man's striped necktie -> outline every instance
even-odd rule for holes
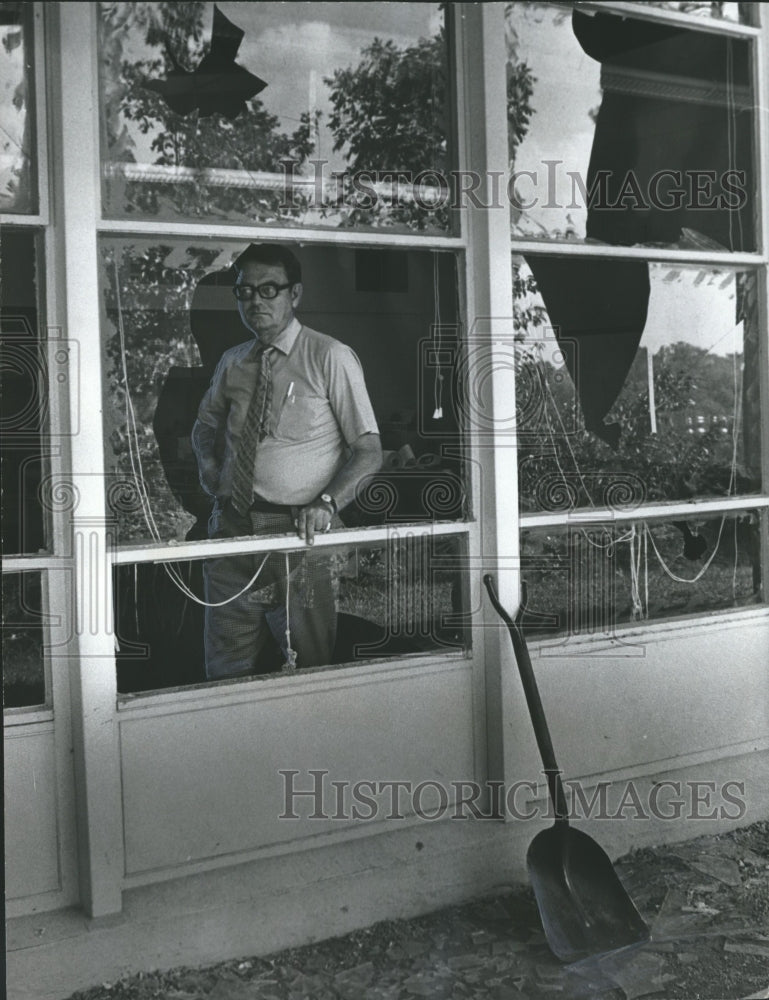
[[[268,345],[264,346],[258,345],[254,354],[258,369],[256,383],[242,431],[233,471],[231,500],[233,506],[238,513],[245,515],[253,503],[255,458],[258,444],[268,434],[272,397],[272,377],[270,356],[274,349]]]

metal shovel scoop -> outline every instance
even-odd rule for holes
[[[484,580],[491,602],[509,630],[556,818],[553,826],[537,834],[527,851],[527,866],[547,941],[555,956],[565,962],[571,962],[644,942],[650,938],[649,929],[622,885],[607,854],[591,837],[569,825],[568,810],[560,774],[526,644],[520,624],[526,602],[525,597],[516,621],[512,620],[499,602],[491,575],[486,574]]]

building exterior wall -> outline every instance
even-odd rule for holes
[[[490,817],[489,782],[523,786],[518,803],[535,812],[545,807],[541,769],[506,632],[500,630],[480,587],[482,572],[496,570],[503,603],[516,607],[520,579],[516,449],[477,429],[468,445],[473,518],[450,527],[468,547],[467,599],[475,627],[471,651],[369,663],[349,669],[121,697],[117,691],[113,634],[109,627],[112,568],[123,561],[174,559],[174,546],[113,554],[103,488],[100,304],[95,287],[99,233],[165,236],[163,224],[125,225],[101,218],[96,30],[93,6],[63,2],[37,19],[45,31],[52,194],[45,238],[56,273],[49,278],[49,305],[59,310],[65,335],[78,340],[81,378],[63,405],[62,426],[78,427],[57,458],[77,488],[80,506],[59,533],[58,563],[39,562],[51,581],[49,609],[60,612],[46,706],[7,711],[5,738],[6,866],[11,996],[44,1000],[128,971],[274,950],[484,893],[524,876],[524,850],[543,818]],[[532,656],[562,769],[591,794],[603,781],[616,801],[632,780],[646,802],[658,780],[682,782],[685,806],[677,818],[623,816],[588,826],[611,855],[660,841],[675,841],[769,817],[769,610],[764,602],[755,606],[628,627],[608,641],[587,635],[531,641]],[[504,4],[465,5],[451,14],[459,165],[482,172],[507,167],[506,108],[494,95],[504,73]],[[457,237],[428,241],[460,255],[470,345],[500,344],[512,335],[509,217],[470,207]],[[437,818],[416,816],[410,798],[401,817],[391,817],[392,789],[379,792],[373,817],[349,819],[350,787],[358,782],[426,784],[426,808],[435,807],[429,789],[448,788],[452,800]],[[767,205],[759,203],[764,249],[730,259],[757,267],[762,342],[759,378],[767,395]],[[287,771],[295,772],[296,787],[308,789],[312,771],[325,773],[324,817],[308,818],[316,799],[296,799],[300,819],[285,818]],[[283,231],[276,238],[395,247],[424,245],[392,236]],[[506,414],[515,391],[512,372],[497,364],[489,377],[496,413]],[[450,819],[464,780],[484,789],[478,801],[487,817]],[[769,18],[762,12],[763,27],[744,30],[757,47],[756,86],[766,86]],[[255,235],[246,226],[208,226],[197,229],[211,238],[249,240]],[[766,107],[757,117],[761,176],[768,177]],[[766,495],[744,503],[762,510],[764,581],[769,560]],[[744,808],[719,797],[725,781]],[[341,810],[331,781],[345,782]],[[171,235],[186,238],[193,231],[178,223]],[[689,781],[706,789],[696,804]],[[717,253],[686,258],[718,263]],[[38,567],[18,557],[14,569]]]

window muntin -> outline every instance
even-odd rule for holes
[[[443,12],[439,4],[219,3],[219,27],[215,29],[213,3],[179,6],[171,4],[103,2],[100,6],[100,30],[104,176],[103,207],[105,217],[375,229],[447,234],[451,223],[442,182],[450,166],[448,64]],[[214,82],[204,95],[190,96],[198,78],[190,76],[211,51],[212,35],[226,29],[222,16],[245,33],[234,60],[242,68]],[[238,99],[228,100],[224,86],[242,88]],[[257,81],[268,85],[249,97]],[[411,180],[419,183],[415,202]],[[395,177],[375,176],[389,170]]]
[[[119,543],[204,539],[211,501],[201,490],[189,435],[200,401],[223,350],[253,337],[241,324],[232,292],[233,274],[227,270],[244,245],[172,239],[161,244],[136,238],[103,237],[101,248],[104,313],[106,492],[108,515],[115,520]],[[302,262],[304,291],[298,314],[301,321],[350,345],[359,357],[379,427],[385,459],[382,471],[361,489],[358,502],[342,514],[349,527],[455,519],[465,517],[464,469],[456,455],[462,429],[450,398],[460,350],[457,292],[459,263],[454,253],[419,250],[368,250],[306,245],[293,248]],[[453,456],[443,454],[453,444]]]
[[[521,508],[524,512],[555,511],[622,506],[636,509],[647,503],[757,494],[761,492],[757,272],[700,265],[529,256],[515,259],[519,461]],[[534,274],[538,274],[548,294],[543,299]],[[614,449],[609,442],[612,432],[619,438]]]
[[[30,3],[4,2],[1,9],[0,38],[0,144],[0,212],[9,214],[34,215],[38,210],[35,116],[34,57],[32,22],[34,15],[34,5]]]
[[[329,666],[355,667],[380,658],[417,656],[432,652],[462,653],[469,645],[464,588],[465,538],[446,536],[408,537],[407,531],[385,543],[331,545],[310,554],[320,560],[331,581],[337,618],[336,642]],[[202,560],[195,560],[182,564],[134,564],[114,568],[114,588],[118,691],[125,694],[206,682],[203,637],[204,609],[190,594],[203,598]],[[275,635],[259,658],[254,675],[273,675],[287,668]],[[292,579],[292,586],[302,586],[302,566]],[[295,667],[299,675],[307,672],[300,660]]]
[[[615,626],[750,606],[763,600],[760,559],[760,510],[747,510],[716,515],[662,520],[597,524],[576,521],[562,527],[525,528],[521,536],[521,575],[527,586],[526,630],[540,636],[590,635],[600,639],[616,639]]]
[[[522,239],[660,246],[692,250],[756,251],[755,229],[754,124],[750,40],[588,9],[576,5],[527,2],[510,3],[507,18],[508,80],[507,84],[513,237]]]

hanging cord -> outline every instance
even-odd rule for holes
[[[577,458],[569,441],[569,437],[560,415],[556,401],[546,377],[542,379],[548,399],[551,403],[560,427],[561,432],[584,493],[591,507],[596,506],[588,490]],[[546,400],[545,411],[545,417],[557,467],[565,483],[566,475],[560,463],[557,446],[550,418],[549,410]],[[541,352],[542,348],[539,344],[537,349]]]
[[[637,574],[635,544],[635,530],[632,531],[630,541],[629,561],[630,573],[630,585],[632,612],[631,613],[634,620],[638,618],[638,595]]]
[[[116,253],[113,259],[115,274],[115,287],[118,316],[118,328],[122,371],[124,383],[126,420],[129,457],[134,484],[140,503],[145,522],[152,538],[158,540],[158,530],[150,506],[144,482],[135,413],[129,389],[126,349],[126,343],[117,259]]]
[[[297,668],[297,653],[291,646],[290,613],[290,576],[289,553],[285,553],[286,589],[285,607],[286,619],[286,628],[285,632],[286,644],[286,661],[283,667],[284,672],[293,673]]]
[[[630,566],[631,590],[632,616],[633,620],[643,619],[647,617],[648,609],[648,603],[646,613],[644,607],[640,595],[640,588],[639,583],[641,570],[642,546],[642,538],[639,534],[636,524],[632,524],[630,546]]]
[[[674,573],[667,564],[658,549],[654,538],[649,528],[648,524],[644,524],[644,530],[648,537],[658,561],[661,567],[668,577],[679,583],[692,584],[698,582],[710,566],[717,553],[726,519],[726,514],[722,515],[716,542],[713,551],[704,565],[698,573],[692,578],[683,578]]]
[[[729,482],[727,491],[727,495],[733,495],[736,482],[738,439],[738,426],[741,415],[741,390],[737,366],[736,352],[732,352],[734,405],[733,414],[732,441],[732,453]],[[719,549],[727,515],[723,513],[721,520],[715,544],[711,554],[699,572],[692,578],[683,578],[673,572],[662,557],[657,546],[648,524],[644,524],[644,530],[651,544],[658,561],[661,567],[668,577],[680,583],[693,584],[699,581],[711,565]]]
[[[726,494],[730,496],[736,495],[736,484],[739,435],[739,425],[742,415],[742,387],[738,369],[736,352],[732,351],[733,393],[732,450],[729,481]],[[644,534],[651,544],[660,566],[668,577],[680,583],[693,584],[699,581],[712,564],[720,546],[727,515],[723,513],[713,550],[703,567],[693,578],[680,577],[672,571],[660,553],[648,523],[644,523]],[[735,518],[735,531],[734,535],[735,553],[732,583],[733,597],[736,593],[736,583],[738,556],[737,527]],[[648,570],[647,572],[647,589],[648,587]]]
[[[648,561],[648,537],[646,531],[643,534],[644,560],[645,592],[646,617],[648,618],[649,608],[649,584]]]
[[[580,532],[592,547],[606,551],[608,557],[612,556],[615,545],[621,542],[632,540],[635,528],[632,525],[630,529],[627,533],[616,538],[612,538],[606,543],[598,542],[592,539],[585,528],[581,528]]]
[[[436,373],[434,383],[434,407],[433,420],[443,418],[442,400],[443,396],[443,384],[444,378],[442,373],[440,360],[442,343],[440,303],[440,276],[438,254],[433,252],[433,281],[434,303],[434,337],[436,364]]]
[[[113,259],[115,275],[115,283],[121,363],[124,383],[128,449],[134,487],[140,500],[142,513],[147,529],[153,541],[162,541],[151,507],[149,497],[146,491],[136,417],[129,387],[125,332],[117,255]],[[162,563],[164,570],[175,585],[187,598],[204,607],[221,607],[237,599],[253,586],[261,572],[270,553],[264,556],[254,575],[242,589],[222,602],[207,602],[199,597],[186,585],[176,564]]]

